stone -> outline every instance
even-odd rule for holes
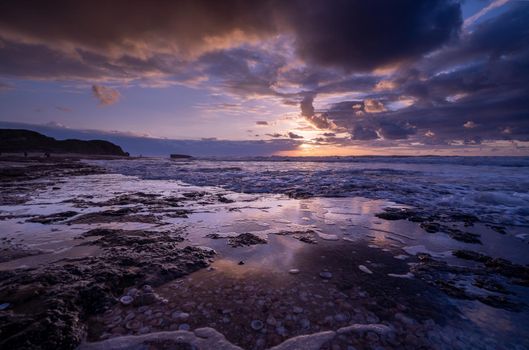
[[[363,272],[368,274],[372,274],[373,272],[368,268],[364,265],[358,265],[358,268]]]
[[[134,298],[132,296],[128,295],[124,295],[119,299],[122,304],[125,305],[130,305],[134,300]]]
[[[331,272],[327,271],[323,271],[321,272],[320,272],[319,276],[323,279],[330,279],[334,276],[333,275]]]
[[[180,324],[178,328],[180,330],[186,331],[190,329],[190,325],[185,323],[181,324]]]
[[[354,324],[349,326],[343,327],[337,330],[337,334],[358,333],[373,332],[380,335],[384,335],[388,334],[393,330],[389,326],[382,324]]]
[[[176,311],[171,314],[171,317],[176,320],[184,320],[188,318],[189,318],[189,314],[184,312],[178,311]]]
[[[269,349],[270,350],[295,350],[299,349],[308,350],[318,350],[328,341],[335,337],[335,332],[331,331],[326,331],[308,335],[303,335],[291,338],[280,344],[276,346]]]
[[[277,324],[277,320],[273,317],[275,316],[270,315],[266,320],[266,322],[268,325],[275,326]]]
[[[252,320],[251,323],[251,327],[252,329],[257,331],[261,330],[264,326],[264,323],[260,320]]]
[[[293,308],[293,312],[297,314],[301,313],[305,310],[304,309],[298,306],[296,306]]]

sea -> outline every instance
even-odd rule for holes
[[[269,157],[234,159],[197,159],[190,161],[177,161],[166,158],[136,158],[132,160],[91,161],[119,173],[147,179],[158,179],[177,180],[197,186],[216,186],[236,192],[247,193],[265,193],[286,194],[295,198],[320,197],[358,197],[386,200],[423,209],[433,213],[454,212],[475,216],[485,223],[529,227],[529,157],[454,157],[423,156],[419,157],[317,157],[303,158]]]

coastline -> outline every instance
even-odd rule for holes
[[[356,197],[334,198],[292,198],[279,194],[242,194],[216,187],[191,185],[174,180],[151,180],[117,174],[100,166],[66,159],[50,159],[31,162],[16,160],[2,163],[2,200],[0,223],[3,229],[2,248],[11,255],[0,264],[0,304],[9,304],[0,314],[1,333],[9,335],[0,342],[3,348],[75,348],[82,340],[85,348],[95,347],[94,342],[101,348],[119,348],[115,339],[132,335],[174,332],[166,341],[182,336],[200,348],[202,339],[210,338],[227,346],[264,349],[283,344],[283,349],[300,340],[309,349],[355,346],[466,348],[458,335],[471,339],[476,344],[509,346],[509,337],[520,332],[517,328],[493,339],[486,336],[489,325],[478,328],[470,310],[492,314],[505,321],[518,322],[526,317],[526,305],[527,262],[510,262],[468,252],[482,252],[499,243],[510,249],[523,249],[510,232],[502,234],[479,222],[423,218],[422,223],[436,222],[449,228],[478,235],[480,243],[457,240],[446,234],[447,228],[432,232],[417,219],[418,213],[387,201]],[[148,342],[148,335],[122,341]],[[216,329],[222,336],[211,330],[203,331],[204,326]],[[471,289],[460,284],[465,280],[471,284]]]

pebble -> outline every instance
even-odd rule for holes
[[[125,327],[130,330],[137,330],[141,328],[142,327],[142,323],[140,321],[136,320],[131,320],[126,323]]]
[[[364,265],[359,265],[358,268],[363,272],[368,274],[372,274],[373,272],[368,268]]]
[[[139,335],[140,334],[146,334],[150,332],[150,328],[147,326],[145,326],[143,327],[138,330]]]
[[[136,316],[134,312],[129,312],[125,317],[125,319],[123,320],[128,321],[134,319]]]
[[[130,297],[135,297],[139,292],[139,290],[135,288],[131,288],[127,293],[127,295],[132,296]]]
[[[178,328],[180,330],[182,330],[186,331],[190,329],[190,325],[189,324],[183,323],[184,324],[180,324]]]
[[[172,313],[171,317],[176,320],[184,320],[188,318],[189,316],[189,314],[184,312],[176,311]]]
[[[0,311],[3,310],[5,310],[10,307],[10,303],[3,303],[1,304],[0,305]]]
[[[244,261],[239,261],[238,265],[244,265]]]
[[[310,328],[310,321],[307,319],[301,319],[299,322],[302,329],[306,330]]]
[[[327,271],[324,271],[320,272],[319,276],[324,279],[331,279],[333,276],[331,272]]]
[[[286,329],[284,327],[280,326],[278,327],[276,327],[276,332],[278,335],[285,336],[287,333]]]
[[[303,312],[304,310],[304,309],[298,306],[296,306],[293,308],[293,312],[298,314]]]
[[[344,322],[348,320],[348,319],[347,315],[342,313],[339,313],[335,315],[334,318],[337,322]]]
[[[260,320],[254,320],[252,321],[251,322],[251,328],[254,330],[258,331],[262,329],[264,325],[262,321]]]
[[[122,304],[125,305],[130,305],[134,300],[134,298],[132,296],[128,295],[124,295],[119,299]]]
[[[275,326],[277,324],[277,320],[271,315],[267,317],[266,323],[272,326]]]
[[[298,269],[290,269],[289,272],[291,274],[297,274],[301,271]]]

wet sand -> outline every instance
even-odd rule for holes
[[[201,348],[200,339],[211,339],[247,349],[265,349],[301,339],[316,349],[470,349],[528,349],[528,334],[524,326],[529,320],[527,307],[529,279],[527,245],[520,227],[497,228],[461,217],[441,217],[386,201],[361,198],[313,198],[295,199],[282,195],[236,193],[215,187],[193,186],[170,180],[142,180],[135,177],[106,173],[104,169],[73,161],[28,163],[2,162],[2,202],[0,208],[0,305],[1,348],[74,348],[78,346],[118,349],[114,339],[147,344],[146,333],[170,332]],[[199,336],[203,327],[211,327],[222,335]],[[151,346],[162,349],[175,339]],[[314,339],[298,338],[313,333]],[[51,321],[64,323],[55,327]]]

